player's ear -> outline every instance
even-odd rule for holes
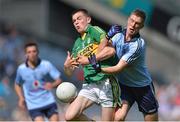
[[[91,21],[91,17],[87,17],[87,23],[90,23]]]

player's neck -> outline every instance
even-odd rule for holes
[[[29,67],[33,69],[36,68],[37,64],[38,64],[38,60],[34,60],[36,61],[29,61],[27,62],[29,66]]]
[[[132,38],[132,36],[127,34],[126,35],[125,40],[128,41],[130,41]]]

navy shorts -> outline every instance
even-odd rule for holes
[[[158,106],[159,108],[158,102],[155,97],[155,92],[153,84],[151,83],[150,85],[142,87],[131,87],[121,84],[120,83],[121,93],[121,99],[124,100],[128,101],[131,107],[134,103],[135,102],[137,102],[139,110],[140,111],[144,113],[145,114],[152,114],[158,112]]]
[[[51,104],[50,104],[46,106],[40,108],[29,110],[29,113],[33,121],[34,121],[34,119],[38,116],[46,117],[49,118],[54,114],[58,114],[58,108],[56,104],[57,103],[53,103]]]

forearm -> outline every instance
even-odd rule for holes
[[[19,85],[15,83],[14,85],[15,91],[19,99],[24,99],[23,91],[20,85]]]
[[[103,38],[105,39],[102,39],[100,44],[98,46],[97,53],[101,52],[108,44],[108,42],[107,38]]]
[[[115,54],[115,50],[111,45],[110,47],[110,43],[109,43],[107,38],[104,38],[101,42],[98,47],[98,50],[96,55],[96,59],[97,61],[101,61],[107,59],[111,57]]]
[[[52,83],[52,87],[55,88],[63,81],[61,79],[57,79]]]
[[[122,71],[128,64],[126,61],[122,60],[120,60],[118,64],[114,66],[103,68],[101,68],[102,72],[110,74],[118,73]]]
[[[121,71],[117,66],[113,66],[111,67],[101,68],[101,71],[108,74],[115,74]]]
[[[107,46],[108,47],[104,47],[104,49],[100,52],[96,54],[96,57],[97,61],[101,61],[109,58],[115,55],[115,49],[113,47]]]

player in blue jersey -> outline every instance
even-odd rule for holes
[[[121,92],[122,106],[118,108],[117,109],[115,116],[115,121],[124,121],[127,115],[127,114],[134,102],[137,102],[139,110],[143,113],[145,122],[146,121],[157,121],[158,119],[158,103],[155,97],[155,94],[153,85],[152,80],[145,63],[145,43],[144,39],[140,36],[139,31],[143,28],[146,17],[145,13],[141,10],[137,9],[136,10],[132,12],[128,19],[126,28],[122,28],[121,26],[116,25],[112,26],[106,36],[108,40],[104,40],[104,45],[107,45],[109,40],[112,40],[108,43],[111,43],[114,48],[119,59],[119,62],[114,66],[105,68],[101,68],[102,72],[109,73],[111,74],[118,73],[121,90]],[[92,64],[91,60],[93,61],[91,58],[90,63]]]
[[[26,44],[24,49],[25,49],[26,62],[22,64],[18,67],[15,82],[15,90],[19,99],[18,103],[19,107],[25,110],[27,108],[28,111],[33,121],[45,121],[45,117],[46,117],[51,121],[59,121],[57,104],[53,95],[51,92],[52,89],[60,84],[62,81],[60,78],[60,73],[49,61],[40,59],[38,55],[39,53],[38,46],[35,42],[31,42]],[[55,81],[53,82],[48,81],[49,77],[49,76]]]

